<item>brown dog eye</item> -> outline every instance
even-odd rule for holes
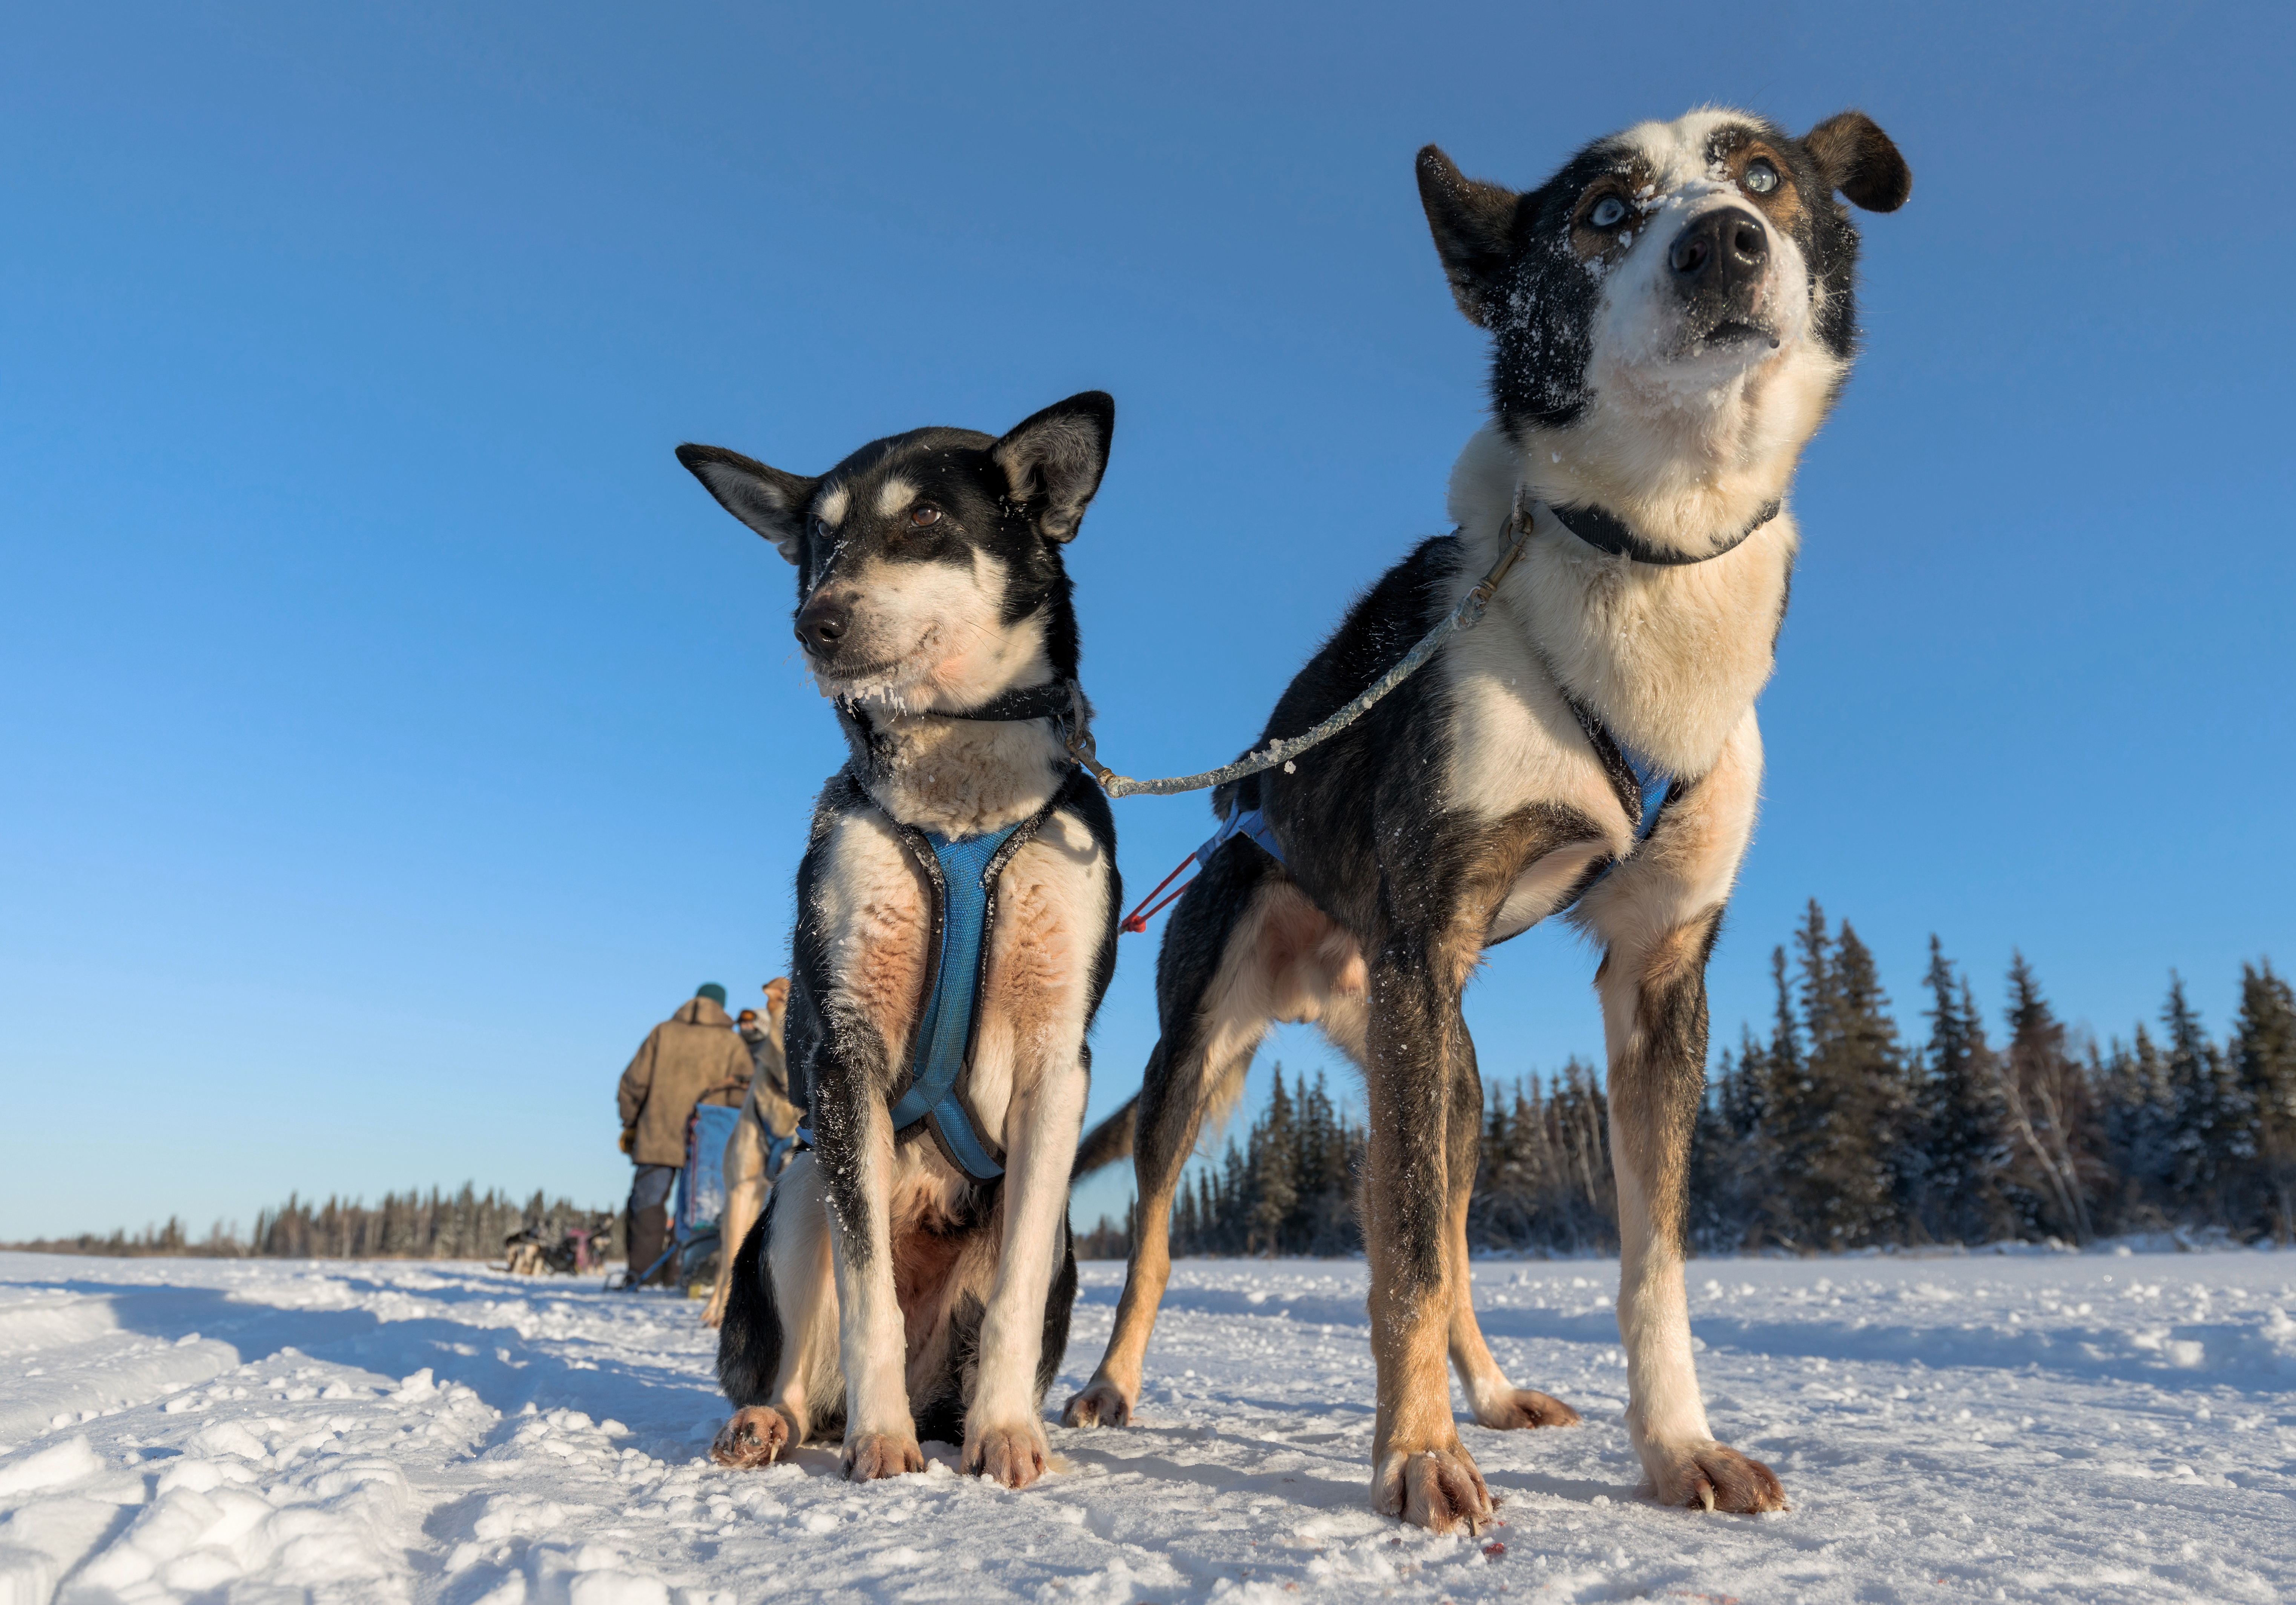
[[[937,509],[927,506],[921,506],[913,510],[908,519],[912,527],[919,528],[928,528],[939,522],[943,514]]]

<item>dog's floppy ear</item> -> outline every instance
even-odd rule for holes
[[[1027,510],[1040,535],[1062,544],[1075,537],[1086,505],[1096,492],[1106,465],[1113,431],[1114,402],[1105,392],[1087,391],[1052,405],[1016,426],[991,447],[990,455],[1007,478],[1009,501]]]
[[[1854,204],[1871,212],[1890,212],[1906,203],[1912,185],[1911,170],[1891,140],[1864,113],[1851,110],[1829,118],[1811,129],[1802,141],[1825,181]]]
[[[723,447],[687,444],[677,446],[676,456],[732,516],[773,543],[787,561],[798,563],[806,509],[820,480],[784,472]]]
[[[1419,151],[1415,164],[1418,187],[1435,245],[1459,309],[1472,323],[1490,329],[1503,304],[1519,194],[1500,185],[1466,178],[1439,147],[1431,143]]]

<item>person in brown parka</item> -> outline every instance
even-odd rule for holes
[[[708,982],[668,1020],[653,1028],[619,1080],[619,1104],[623,1131],[621,1147],[636,1167],[630,1195],[627,1238],[630,1274],[634,1279],[660,1257],[669,1242],[668,1197],[685,1161],[687,1119],[698,1101],[733,1103],[745,1092],[753,1070],[749,1050],[724,1010],[725,989]]]

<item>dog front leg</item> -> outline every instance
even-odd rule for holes
[[[1479,1531],[1493,1514],[1488,1486],[1456,1434],[1444,1361],[1455,1293],[1447,1232],[1449,1190],[1447,1133],[1453,1058],[1464,1028],[1457,1011],[1457,990],[1406,935],[1382,941],[1372,968],[1368,1074],[1369,1138],[1363,1213],[1371,1275],[1369,1311],[1377,1380],[1374,1497],[1378,1509],[1437,1532]]]
[[[1081,1126],[1088,1080],[1078,1043],[1074,1056],[1045,1069],[1017,1093],[1008,1118],[1001,1246],[996,1283],[980,1328],[976,1388],[968,1411],[962,1466],[1013,1488],[1028,1486],[1044,1472],[1049,1450],[1039,1414],[1043,1388],[1038,1380],[1055,1257],[1062,1249],[1070,1163]]]
[[[872,1077],[843,1073],[821,1078],[816,1112],[819,1154],[828,1197],[839,1306],[840,1348],[847,1390],[847,1429],[842,1459],[847,1478],[857,1482],[925,1469],[905,1383],[906,1334],[897,1291],[890,1241],[890,1192],[894,1155],[890,1114]]]
[[[1714,1441],[1702,1405],[1693,1364],[1685,1281],[1683,1234],[1692,1131],[1702,1085],[1708,1027],[1703,968],[1720,909],[1660,938],[1637,964],[1621,963],[1618,949],[1607,955],[1598,981],[1613,1050],[1609,1079],[1611,1144],[1620,1212],[1621,1272],[1618,1311],[1629,1374],[1628,1429],[1660,1503],[1742,1512],[1784,1509],[1783,1489],[1769,1468]]]
[[[1692,1134],[1703,1086],[1708,1036],[1705,969],[1730,886],[1751,828],[1760,771],[1759,736],[1749,714],[1709,775],[1669,796],[1648,839],[1592,892],[1577,917],[1603,938],[1607,952],[1596,977],[1608,1049],[1610,1119],[1621,1248],[1619,1321],[1628,1368],[1628,1427],[1658,1500],[1674,1505],[1746,1512],[1784,1509],[1783,1487],[1768,1468],[1713,1440],[1701,1397],[1693,1355],[1684,1268],[1686,1198]]]

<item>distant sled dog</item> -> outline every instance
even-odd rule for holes
[[[1001,438],[939,427],[869,444],[818,478],[789,473],[717,447],[684,446],[678,456],[725,507],[798,567],[796,630],[811,672],[835,704],[852,756],[820,794],[801,866],[785,1038],[793,1100],[808,1111],[810,1144],[784,1170],[734,1260],[718,1369],[734,1413],[712,1445],[721,1465],[764,1465],[799,1443],[842,1437],[845,1473],[855,1481],[924,1470],[921,1439],[962,1444],[962,1466],[1019,1488],[1046,1466],[1041,1403],[1063,1355],[1077,1282],[1066,1206],[1089,1077],[1086,1035],[1113,969],[1119,887],[1108,801],[1065,754],[1060,722],[1073,716],[1078,637],[1062,555],[1101,481],[1113,430],[1113,401],[1093,391],[1048,407]]]
[[[1755,816],[1762,757],[1752,704],[1770,672],[1799,536],[1785,499],[1800,454],[1840,392],[1854,356],[1856,229],[1838,200],[1887,212],[1907,199],[1910,170],[1880,127],[1857,111],[1831,118],[1798,140],[1755,116],[1705,109],[1595,142],[1529,193],[1468,179],[1433,145],[1418,155],[1418,185],[1436,247],[1460,311],[1493,335],[1493,424],[1469,442],[1450,481],[1454,535],[1428,541],[1376,583],[1280,699],[1258,745],[1303,733],[1365,690],[1522,542],[1483,619],[1344,733],[1288,765],[1215,791],[1214,810],[1237,828],[1176,905],[1158,960],[1160,1029],[1136,1109],[1136,1236],[1112,1338],[1094,1379],[1065,1408],[1071,1425],[1125,1424],[1137,1404],[1148,1335],[1168,1274],[1168,1223],[1178,1175],[1209,1110],[1227,1105],[1270,1021],[1314,1021],[1365,1072],[1370,1146],[1362,1193],[1377,1386],[1373,1492],[1380,1508],[1439,1531],[1482,1527],[1494,1503],[1452,1420],[1446,1351],[1479,1423],[1493,1429],[1570,1424],[1577,1413],[1500,1373],[1472,1310],[1464,1220],[1477,1160],[1483,1096],[1459,998],[1484,949],[1561,912],[1605,950],[1595,980],[1603,1016],[1622,1257],[1619,1316],[1630,1374],[1627,1426],[1659,1501],[1748,1513],[1784,1507],[1772,1471],[1713,1439],[1696,1385],[1681,1260],[1685,1168],[1708,1043],[1704,969]]]

